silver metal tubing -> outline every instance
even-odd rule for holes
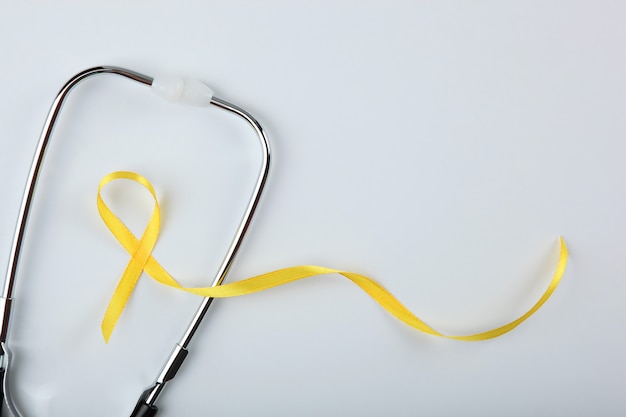
[[[151,86],[153,78],[127,69],[111,66],[100,66],[88,69],[75,75],[61,88],[54,101],[49,112],[39,139],[30,169],[15,229],[5,280],[4,290],[0,302],[2,313],[0,328],[0,371],[3,375],[2,388],[2,393],[10,414],[16,417],[20,416],[9,392],[8,376],[11,357],[7,341],[14,287],[18,269],[20,257],[31,207],[42,165],[57,119],[67,97],[74,87],[82,81],[96,75],[105,74],[115,74]]]
[[[270,151],[269,142],[262,127],[254,117],[244,110],[237,106],[219,98],[213,97],[211,103],[240,117],[247,121],[254,130],[260,142],[263,153],[260,173],[250,200],[232,241],[211,286],[221,285],[228,273],[236,255],[241,246],[244,237],[250,225],[253,216],[256,210],[269,174],[270,160]],[[206,314],[214,299],[206,296],[202,301],[183,336],[166,362],[161,372],[145,398],[146,405],[153,406],[168,381],[173,378],[186,356],[187,348]],[[180,358],[181,350],[185,352],[184,357]]]
[[[257,208],[262,191],[268,178],[270,162],[270,150],[267,138],[260,124],[248,113],[242,109],[236,106],[218,98],[213,98],[212,103],[245,119],[252,127],[255,131],[260,141],[263,151],[263,158],[259,177],[257,181],[253,195],[247,206],[244,216],[238,227],[230,246],[214,279],[212,286],[221,285],[229,271],[233,261],[240,247],[244,237],[250,225],[253,215]],[[209,307],[213,299],[208,297],[202,300],[202,302],[184,335],[178,344],[186,349]]]
[[[101,74],[115,74],[123,76],[147,85],[151,85],[153,78],[126,69],[110,66],[101,66],[88,69],[77,74],[73,77],[61,88],[54,101],[50,110],[37,145],[28,177],[18,217],[8,264],[2,298],[4,301],[0,337],[0,343],[5,342],[7,336],[13,290],[18,269],[18,265],[29,214],[39,175],[48,145],[53,132],[56,121],[67,96],[78,83],[90,77]]]
[[[103,74],[113,74],[122,76],[149,86],[153,83],[153,78],[130,70],[111,66],[98,66],[78,73],[67,82],[58,93],[52,105],[42,131],[30,170],[15,231],[5,282],[4,291],[0,301],[2,312],[0,327],[0,354],[1,364],[0,372],[4,372],[3,391],[9,410],[15,417],[20,417],[9,395],[7,382],[10,354],[6,344],[15,281],[29,214],[42,164],[54,127],[63,105],[71,90],[82,81],[93,76]],[[253,129],[261,143],[262,159],[260,171],[251,197],[232,241],[212,284],[213,286],[220,285],[226,277],[251,223],[269,174],[270,158],[270,149],[268,140],[260,124],[249,113],[235,105],[213,96],[211,104],[243,118]],[[212,302],[213,298],[204,298],[182,338],[166,361],[153,386],[144,392],[140,400],[140,404],[145,404],[150,408],[138,407],[152,415],[156,414],[156,409],[153,405],[167,382],[173,378],[187,355],[187,348]]]

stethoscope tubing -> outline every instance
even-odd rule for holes
[[[15,282],[17,277],[21,251],[25,237],[30,210],[33,202],[39,176],[56,123],[67,98],[76,86],[83,81],[95,76],[109,74],[121,76],[151,87],[155,78],[128,69],[112,66],[97,66],[83,71],[70,78],[61,89],[54,100],[45,122],[32,162],[18,216],[8,264],[3,292],[0,302],[2,313],[0,327],[0,377],[2,377],[2,395],[9,411],[13,417],[21,417],[10,393],[10,385],[8,381],[9,366],[11,361],[11,353],[7,345],[7,341]],[[224,110],[245,120],[251,127],[259,140],[262,156],[260,170],[252,194],[222,262],[214,278],[212,286],[220,285],[226,277],[250,227],[252,219],[257,209],[269,175],[270,161],[270,146],[265,131],[257,120],[245,110],[225,100],[212,96],[209,104]],[[188,347],[214,299],[207,297],[203,299],[182,336],[165,362],[154,383],[142,393],[133,412],[130,417],[153,417],[157,411],[156,402],[168,381],[172,380],[188,354]]]

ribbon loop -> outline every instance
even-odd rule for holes
[[[298,266],[282,269],[239,281],[214,287],[184,287],[179,283],[152,257],[151,253],[157,241],[160,225],[160,213],[156,194],[150,182],[140,175],[132,172],[120,171],[105,176],[100,182],[97,199],[98,210],[104,222],[115,237],[131,256],[130,260],[113,295],[103,319],[101,327],[105,341],[109,340],[112,332],[143,270],[159,283],[203,297],[224,298],[246,295],[266,290],[281,285],[318,275],[337,274],[349,279],[397,319],[418,330],[431,335],[461,341],[479,341],[498,337],[512,330],[533,315],[548,299],[552,295],[559,283],[566,268],[568,253],[563,237],[559,238],[560,246],[560,254],[555,273],[546,290],[540,298],[528,311],[518,318],[502,326],[483,332],[467,335],[446,335],[432,328],[416,316],[379,283],[363,275],[319,266]],[[101,196],[101,191],[105,185],[117,179],[127,179],[140,183],[150,192],[155,201],[154,210],[141,239],[137,239],[132,233],[106,205]]]

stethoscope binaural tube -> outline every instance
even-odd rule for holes
[[[212,90],[202,82],[195,80],[186,80],[176,77],[153,78],[124,68],[109,66],[99,66],[82,71],[66,82],[57,95],[52,105],[43,128],[35,153],[28,177],[14,235],[0,306],[2,313],[0,325],[0,376],[2,380],[2,390],[0,394],[11,416],[21,417],[11,397],[8,382],[8,374],[11,357],[7,342],[14,287],[29,214],[33,200],[39,175],[55,125],[66,99],[75,86],[81,82],[96,75],[113,74],[150,86],[155,93],[165,99],[174,102],[178,101],[198,106],[216,106],[245,120],[252,128],[259,139],[262,151],[262,161],[259,174],[250,199],[231,243],[213,281],[212,286],[220,285],[226,277],[251,223],[252,218],[257,208],[269,174],[270,158],[269,142],[263,129],[257,120],[247,112],[239,107],[214,96]],[[187,349],[203,318],[206,314],[213,300],[207,297],[203,299],[195,314],[180,340],[176,345],[153,384],[141,394],[131,417],[153,417],[158,410],[155,404],[168,381],[172,380],[188,354]],[[2,406],[0,417],[5,417]]]

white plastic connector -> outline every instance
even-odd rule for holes
[[[213,90],[207,85],[200,81],[196,80],[185,80],[181,101],[188,104],[196,106],[208,106],[210,103],[213,96]]]
[[[213,96],[213,90],[202,82],[197,80],[184,80],[179,77],[155,77],[151,87],[155,94],[171,102],[181,102],[195,106],[208,106]]]
[[[179,101],[183,94],[184,86],[184,80],[179,77],[170,77],[166,76],[164,77],[155,77],[152,83],[151,88],[154,93],[167,101],[174,102]]]

